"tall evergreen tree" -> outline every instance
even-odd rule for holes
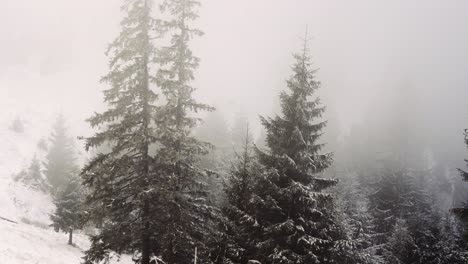
[[[386,246],[384,247],[383,254],[386,260],[386,263],[404,264],[409,263],[417,263],[417,257],[415,254],[417,251],[417,247],[412,236],[409,231],[405,221],[403,219],[397,218],[393,227],[393,231],[388,239]]]
[[[247,252],[252,252],[253,250],[247,242],[250,235],[253,230],[252,225],[252,219],[249,214],[253,213],[248,206],[250,200],[253,196],[253,192],[259,165],[256,159],[251,136],[247,124],[244,128],[244,145],[241,152],[236,153],[236,162],[232,164],[227,183],[225,187],[226,201],[223,207],[223,218],[221,224],[222,235],[219,242],[213,246],[213,250],[212,257],[215,263],[247,263]]]
[[[462,253],[458,256],[448,256],[443,252],[447,251],[441,247],[447,236],[453,236],[442,229],[441,224],[442,219],[441,214],[434,206],[435,202],[429,191],[428,171],[411,171],[403,168],[402,170],[387,172],[375,185],[375,192],[370,196],[371,208],[375,226],[380,235],[378,240],[374,241],[376,247],[381,249],[380,253],[388,263],[459,263],[463,258]]]
[[[319,174],[329,167],[332,161],[331,154],[319,154],[322,145],[317,142],[326,123],[318,121],[324,110],[320,105],[319,99],[313,97],[320,84],[315,78],[315,71],[312,69],[306,41],[302,53],[294,56],[296,61],[293,67],[293,75],[287,82],[289,92],[282,92],[280,97],[282,110],[282,115],[274,118],[260,118],[267,132],[266,142],[268,147],[268,151],[256,150],[259,160],[263,169],[254,186],[252,198],[244,203],[245,208],[244,225],[248,225],[250,232],[244,243],[246,244],[245,260],[266,263],[335,263],[340,260],[334,259],[338,242],[346,238],[340,226],[335,222],[333,201],[330,195],[321,191],[336,184],[336,180],[320,178]]]
[[[422,262],[430,264],[460,264],[468,262],[468,251],[462,237],[462,226],[460,226],[460,222],[450,213],[444,212],[443,216],[439,224],[440,234],[436,237],[437,241],[435,245],[425,250]]]
[[[193,131],[199,120],[196,116],[197,112],[213,110],[210,106],[197,102],[193,96],[195,89],[191,84],[194,77],[194,73],[199,63],[199,58],[195,57],[189,47],[189,42],[193,37],[202,35],[201,31],[192,27],[192,22],[198,17],[197,10],[200,2],[192,0],[164,0],[161,6],[162,13],[167,14],[168,20],[160,22],[160,31],[171,34],[170,44],[160,49],[158,59],[160,67],[157,76],[158,84],[165,98],[165,104],[160,107],[156,117],[157,133],[161,139],[156,159],[158,166],[158,173],[164,180],[164,191],[158,202],[162,207],[171,208],[158,220],[161,224],[154,228],[158,239],[153,245],[167,263],[190,263],[193,259],[194,248],[197,248],[199,262],[207,261],[209,250],[205,243],[207,238],[210,224],[210,218],[214,212],[211,207],[207,205],[205,188],[206,172],[197,166],[197,158],[206,153],[210,145],[196,139],[193,135]]]
[[[52,225],[57,228],[69,234],[68,244],[71,245],[73,244],[73,232],[81,227],[82,221],[81,217],[83,209],[82,205],[83,199],[83,189],[80,180],[77,176],[72,176],[74,177],[69,178],[65,186],[61,189],[57,193],[54,198],[54,202],[56,209],[53,215],[51,215]]]
[[[157,94],[153,90],[152,85],[155,81],[154,74],[155,47],[152,42],[156,21],[152,16],[153,5],[151,0],[125,0],[121,10],[126,14],[122,21],[120,34],[109,46],[107,54],[110,58],[109,64],[110,72],[101,79],[111,87],[104,91],[105,101],[109,108],[102,113],[96,113],[89,121],[92,127],[101,130],[93,136],[86,139],[86,150],[104,145],[110,146],[110,151],[99,154],[89,162],[82,172],[84,183],[90,190],[86,200],[89,213],[88,217],[105,215],[103,225],[99,233],[91,238],[92,243],[84,258],[85,263],[97,263],[107,258],[111,251],[131,253],[142,264],[149,264],[151,256],[151,232],[153,205],[151,201],[159,189],[158,177],[153,166],[154,160],[149,151],[150,146],[156,142],[154,122],[152,121],[155,115]]]
[[[255,176],[254,176],[259,165],[255,159],[251,135],[247,123],[245,127],[244,145],[241,153],[236,153],[237,159],[237,164],[233,164],[231,168],[229,180],[227,187],[224,189],[228,198],[229,204],[238,208],[243,209],[252,193],[252,188],[255,182]]]
[[[332,257],[330,253],[335,241],[341,239],[337,226],[333,219],[333,206],[331,197],[321,191],[336,184],[335,180],[323,179],[316,177],[332,163],[331,155],[318,153],[323,146],[317,142],[326,123],[318,121],[325,109],[321,106],[318,98],[311,99],[320,85],[315,76],[315,71],[311,69],[311,64],[306,40],[302,54],[295,55],[296,62],[293,67],[293,76],[286,82],[290,93],[282,92],[280,96],[281,102],[282,116],[261,119],[267,133],[268,152],[258,151],[260,162],[266,169],[259,183],[260,188],[256,193],[256,221],[262,230],[253,240],[256,248],[255,259],[265,263],[327,263]]]
[[[375,219],[376,231],[377,232],[383,235],[383,240],[378,242],[380,244],[385,242],[386,238],[390,237],[397,220],[398,219],[406,219],[410,214],[414,213],[415,205],[414,189],[413,188],[410,176],[407,171],[400,170],[398,171],[390,171],[383,174],[374,186],[375,190],[370,196],[371,208],[372,213]]]
[[[273,119],[261,118],[267,132],[267,140],[268,152],[259,151],[260,162],[267,169],[259,183],[262,188],[258,190],[256,202],[257,206],[256,220],[264,232],[254,239],[257,251],[255,255],[258,261],[268,263],[274,262],[281,263],[326,263],[332,259],[331,252],[334,242],[342,238],[337,226],[333,218],[333,204],[330,196],[321,191],[336,184],[335,180],[323,179],[316,177],[332,163],[331,155],[318,153],[323,145],[316,143],[326,123],[318,121],[325,109],[320,106],[319,98],[311,99],[320,85],[315,76],[315,71],[311,69],[310,57],[308,53],[307,42],[305,42],[302,54],[295,55],[296,62],[292,68],[294,73],[287,83],[290,93],[282,92],[280,96],[283,116],[277,116]]]
[[[71,177],[78,172],[79,168],[76,163],[76,159],[73,147],[73,141],[68,133],[65,119],[63,115],[59,115],[57,118],[53,127],[53,131],[50,138],[50,144],[44,165],[46,178],[51,189],[51,194],[56,194],[60,188],[63,188]]]
[[[375,247],[375,241],[379,239],[379,234],[375,233],[375,228],[372,216],[369,211],[369,203],[366,195],[367,193],[366,186],[360,182],[357,175],[347,175],[347,178],[341,179],[337,189],[335,190],[337,194],[337,209],[339,212],[338,216],[343,224],[346,232],[351,241],[348,247],[348,248],[355,256],[353,257],[359,259],[361,263],[367,263],[371,264],[383,263],[383,258],[376,254],[379,247]]]

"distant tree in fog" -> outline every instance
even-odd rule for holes
[[[59,189],[65,187],[68,181],[79,173],[79,166],[77,165],[73,140],[68,134],[68,132],[65,119],[63,115],[59,115],[54,123],[52,132],[49,140],[50,140],[48,151],[46,155],[46,160],[44,163],[46,180],[50,186],[50,190],[53,195],[57,193]]]
[[[226,196],[226,200],[222,208],[224,218],[221,222],[221,230],[222,235],[218,243],[214,244],[212,250],[212,255],[216,263],[246,263],[253,249],[251,244],[249,244],[249,238],[255,230],[252,225],[253,218],[251,216],[252,212],[248,210],[249,201],[254,197],[254,185],[259,172],[259,165],[256,158],[250,132],[247,125],[244,128],[244,142],[240,152],[236,152],[236,157],[230,169],[227,182],[224,189]]]

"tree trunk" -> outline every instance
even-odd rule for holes
[[[143,174],[146,187],[149,183],[149,165],[150,160],[149,153],[149,146],[150,144],[149,139],[150,131],[149,127],[151,120],[150,102],[149,71],[149,63],[150,43],[149,30],[150,17],[148,12],[145,18],[144,30],[145,34],[144,42],[145,40],[144,65],[144,74],[143,115],[143,127],[144,139],[143,150],[142,148],[144,163]],[[141,264],[150,264],[150,215],[150,211],[148,197],[144,197],[143,206],[142,222],[144,227],[142,235],[142,257]],[[146,9],[150,10],[149,1],[145,0],[144,4]]]
[[[145,201],[143,211],[144,230],[142,236],[142,259],[141,264],[150,264],[150,251],[149,230],[149,225],[148,218],[149,210],[148,201]]]
[[[73,229],[70,228],[69,231],[69,236],[68,245],[72,245],[73,243],[72,239],[73,235]]]

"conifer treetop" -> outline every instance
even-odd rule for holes
[[[293,74],[287,81],[287,91],[282,91],[280,95],[281,113],[274,118],[269,118],[261,117],[261,121],[267,131],[267,135],[266,139],[268,148],[270,149],[269,154],[260,152],[260,158],[266,162],[272,165],[280,159],[282,164],[292,168],[297,168],[302,174],[300,178],[306,183],[310,183],[314,179],[308,174],[315,174],[319,173],[328,167],[332,162],[331,154],[318,154],[324,145],[318,142],[322,132],[327,122],[321,120],[322,115],[326,108],[320,105],[320,99],[316,96],[316,92],[320,87],[320,82],[316,80],[316,70],[312,68],[312,64],[308,46],[307,33],[304,41],[304,45],[301,52],[294,54],[295,62],[292,67]],[[323,184],[327,187],[326,181],[322,181],[317,178],[317,183]]]

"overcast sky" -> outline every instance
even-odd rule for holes
[[[413,111],[420,111],[421,121],[438,127],[427,132],[432,134],[443,133],[454,142],[461,142],[461,129],[468,126],[468,23],[468,1],[382,1],[368,0],[364,1],[260,0],[203,0],[198,25],[207,34],[193,43],[195,51],[202,60],[196,83],[199,98],[216,106],[228,116],[240,110],[247,111],[253,122],[258,114],[270,114],[275,108],[279,91],[285,87],[285,81],[289,75],[293,52],[298,51],[307,24],[311,38],[311,50],[322,86],[321,91],[323,99],[338,115],[342,127],[348,130],[355,122],[360,122],[389,98],[405,95],[405,84],[410,83],[417,98]],[[83,122],[101,103],[101,89],[105,87],[98,80],[107,70],[107,60],[104,54],[106,46],[117,35],[120,18],[119,8],[121,0],[0,0],[0,116],[9,118],[17,114],[51,116],[60,111],[69,116],[77,133],[86,133],[87,125]]]

